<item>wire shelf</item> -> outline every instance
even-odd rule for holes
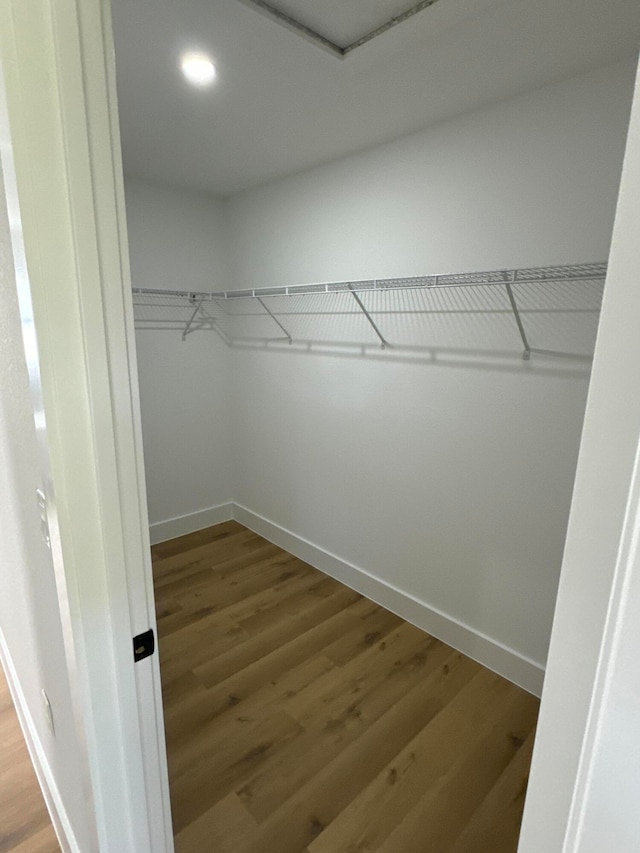
[[[593,350],[607,265],[605,262],[472,272],[385,279],[363,280],[216,292],[133,288],[135,326],[140,329],[180,329],[183,339],[198,330],[213,330],[229,345],[245,342],[316,342],[388,347],[496,346],[501,342],[520,343],[525,360],[535,351],[590,357]]]

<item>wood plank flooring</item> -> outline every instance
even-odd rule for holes
[[[516,853],[538,706],[537,699],[232,521],[152,547],[173,818],[177,853]]]
[[[30,759],[12,702],[4,673],[0,666],[0,853],[59,853],[60,849]]]

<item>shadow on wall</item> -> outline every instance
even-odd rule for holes
[[[300,354],[380,361],[459,368],[508,373],[522,373],[567,378],[589,377],[592,357],[569,353],[535,350],[531,361],[523,360],[521,350],[482,350],[424,347],[405,347],[394,344],[384,349],[373,344],[363,345],[354,345],[347,342],[329,344],[324,341],[313,341],[295,342],[289,346],[286,341],[278,340],[234,341],[230,345],[235,349],[258,350],[294,354]],[[558,358],[564,359],[562,365],[558,365]]]

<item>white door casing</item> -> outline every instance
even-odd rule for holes
[[[640,74],[636,85],[599,328],[578,463],[533,761],[519,849],[520,853],[636,853],[640,846],[640,682],[637,664],[637,643],[640,620],[640,560],[637,553],[640,534],[640,179]]]
[[[12,210],[13,224],[19,214],[39,352],[43,399],[51,464],[52,528],[59,524],[59,556],[64,567],[61,608],[72,689],[79,698],[93,802],[100,853],[169,853],[173,850],[158,661],[157,655],[133,664],[132,637],[148,628],[156,629],[149,547],[120,152],[109,5],[98,0],[7,0],[0,9],[0,35],[10,136],[19,207]]]
[[[78,799],[86,804],[85,833],[71,818],[57,778],[53,773],[47,752],[40,738],[25,692],[25,683],[33,674],[16,667],[10,646],[4,633],[5,625],[0,625],[0,658],[28,749],[60,844],[65,853],[99,850],[94,803],[86,744],[83,699],[76,657],[77,653],[72,624],[51,467],[51,460],[43,400],[39,357],[25,253],[12,147],[10,137],[3,74],[0,68],[0,167],[10,247],[10,262],[13,267],[13,278],[6,277],[2,286],[15,286],[19,314],[9,320],[20,323],[16,338],[21,335],[29,381],[26,403],[30,406],[35,428],[34,441],[24,447],[7,446],[10,454],[30,453],[36,456],[37,479],[26,488],[34,488],[29,497],[30,510],[40,518],[40,534],[37,551],[40,571],[54,578],[60,618],[61,637],[42,635],[50,643],[62,642],[64,674],[55,670],[55,678],[68,676],[71,719],[69,727],[74,733],[77,747],[74,770]],[[19,535],[29,538],[24,516],[10,520],[19,527]],[[20,502],[15,489],[0,501],[4,513],[8,508],[2,501]],[[25,575],[34,570],[34,552],[29,555],[31,562],[25,569]],[[26,644],[35,639],[33,635],[19,638],[18,642]],[[9,603],[14,604],[14,590],[8,588]],[[27,621],[22,627],[27,636],[31,627]]]

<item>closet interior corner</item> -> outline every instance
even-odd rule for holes
[[[603,293],[636,65],[640,8],[634,0],[613,0],[603,18],[600,0],[537,0],[533,3],[373,0],[348,5],[326,0],[139,0],[112,0],[132,289],[160,665],[174,834],[178,853],[336,853],[359,850],[380,853],[516,853]]]

